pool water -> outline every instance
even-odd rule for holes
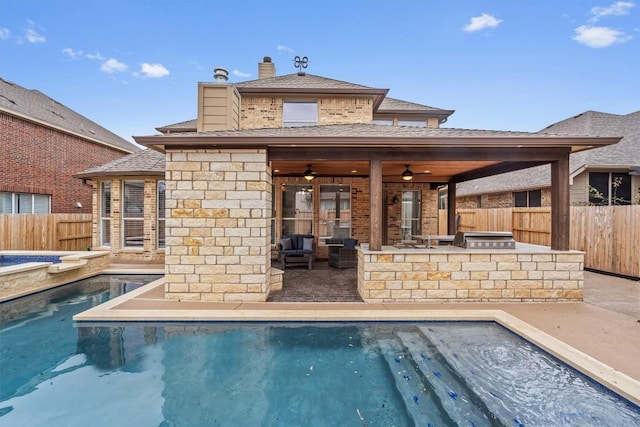
[[[640,408],[616,396],[560,362],[492,322],[361,323],[357,324],[231,323],[141,323],[77,326],[71,321],[72,316],[135,286],[126,280],[109,278],[106,285],[94,279],[87,288],[7,322],[0,329],[0,426],[122,426],[455,426],[640,426]]]
[[[0,267],[9,266],[25,263],[32,262],[45,262],[60,263],[60,256],[44,255],[0,255]]]

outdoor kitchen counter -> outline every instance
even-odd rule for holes
[[[384,246],[380,252],[361,247],[358,251],[358,290],[365,302],[530,302],[583,301],[583,281],[584,253],[577,251],[557,251],[544,246],[517,243],[515,249],[469,249],[452,246],[437,246],[430,248],[417,246],[407,247]]]

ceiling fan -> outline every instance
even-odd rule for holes
[[[404,182],[409,182],[413,180],[413,178],[420,178],[431,175],[431,171],[426,170],[420,173],[414,172],[410,169],[410,165],[405,163],[405,167],[404,171],[400,174],[387,175],[383,175],[383,177],[388,178],[401,178]]]

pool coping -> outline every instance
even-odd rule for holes
[[[513,332],[546,351],[562,361],[633,403],[640,406],[640,381],[608,365],[535,327],[514,315],[499,309],[453,309],[449,306],[445,308],[426,308],[422,305],[391,303],[280,303],[183,302],[158,299],[164,293],[164,277],[72,317],[78,324],[114,322],[249,322],[253,321],[304,322],[371,321],[493,321]]]

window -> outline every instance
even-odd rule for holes
[[[591,172],[589,172],[589,204],[594,205],[631,205],[631,176],[627,173]]]
[[[283,104],[283,127],[291,127],[314,126],[318,124],[318,109],[317,102],[301,101],[285,101]]]
[[[51,196],[43,194],[19,193],[0,192],[0,213],[27,214],[50,214],[50,202]]]
[[[351,193],[349,185],[320,185],[319,230],[320,242],[326,242],[326,239],[335,239],[340,240],[351,237]]]
[[[285,184],[282,190],[282,235],[293,234],[313,234],[313,187],[309,185]]]
[[[416,190],[403,190],[402,195],[402,239],[411,239],[411,235],[418,235],[421,231],[421,210],[420,191]]]
[[[513,207],[541,207],[541,190],[533,190],[529,191],[513,192]]]
[[[276,219],[277,215],[276,208],[276,200],[275,185],[272,184],[271,189],[271,217],[270,223],[271,229],[271,244],[275,246],[276,240]]]
[[[398,126],[423,127],[426,127],[426,120],[398,120]]]
[[[123,228],[122,232],[123,238],[123,247],[142,247],[144,238],[144,181],[124,181],[123,186],[123,206],[122,210],[123,222]]]
[[[373,118],[372,123],[378,125],[392,126],[393,124],[393,119],[374,119]]]
[[[165,248],[166,244],[165,236],[166,236],[165,232],[166,220],[165,222],[166,214],[165,208],[166,206],[166,186],[165,181],[157,181],[157,248]]]
[[[100,242],[101,246],[111,246],[111,181],[101,181],[100,196]]]

